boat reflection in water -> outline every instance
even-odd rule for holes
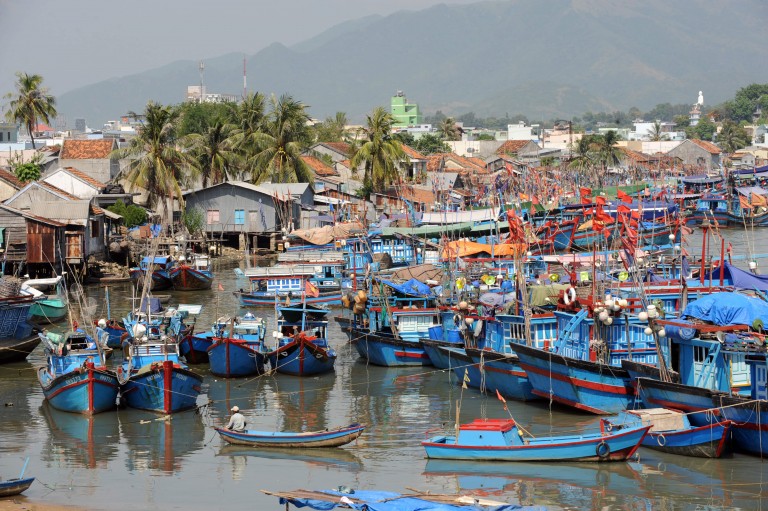
[[[53,407],[45,400],[40,407],[40,414],[45,418],[50,432],[47,448],[41,450],[44,461],[55,461],[62,467],[106,468],[111,460],[116,457],[119,449],[120,437],[120,426],[117,413],[104,413],[97,416],[71,413],[58,410]]]
[[[286,449],[252,448],[234,445],[223,445],[216,456],[227,456],[231,458],[233,478],[240,479],[250,459],[257,467],[267,465],[273,460],[285,460],[304,463],[307,469],[316,470],[325,470],[335,472],[340,471],[354,473],[363,472],[363,464],[354,452],[354,447],[340,448]]]
[[[128,447],[125,462],[129,471],[157,470],[170,473],[180,469],[185,458],[189,457],[202,448],[205,435],[205,428],[200,414],[196,411],[189,411],[177,413],[171,416],[159,417],[155,414],[132,410],[120,411],[121,436],[127,441]]]
[[[648,502],[645,498],[638,494],[639,474],[625,463],[600,464],[584,463],[524,463],[513,462],[505,463],[441,460],[428,460],[423,475],[428,479],[438,477],[455,478],[454,485],[450,485],[451,491],[479,493],[503,497],[507,501],[517,500],[520,505],[548,505],[559,506],[566,502],[574,509],[598,509],[617,504],[620,498],[627,496],[634,502]]]
[[[282,413],[282,431],[315,431],[327,428],[330,429],[360,421],[355,417],[335,416],[329,419],[327,407],[329,397],[336,383],[335,373],[331,372],[311,378],[287,375],[279,375],[270,381],[269,386],[277,396],[274,404]],[[253,429],[272,429],[258,427],[254,425]]]

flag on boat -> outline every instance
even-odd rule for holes
[[[319,297],[319,289],[313,284],[309,281],[305,281],[305,294],[310,297]]]
[[[498,389],[496,389],[496,393],[498,398],[503,404],[503,406],[504,410],[508,410],[507,409],[506,401],[500,393]]]
[[[462,387],[463,389],[467,389],[467,383],[471,382],[468,374],[468,371],[465,367],[464,378],[463,376]]]
[[[617,191],[617,198],[621,201],[627,203],[632,203],[632,199],[631,196],[619,189]]]

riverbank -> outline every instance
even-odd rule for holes
[[[89,510],[81,505],[75,506],[71,506],[41,502],[22,496],[17,496],[0,499],[0,511],[64,511]]]

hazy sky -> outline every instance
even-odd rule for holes
[[[236,51],[251,55],[273,42],[291,45],[309,38],[340,22],[373,14],[387,15],[400,10],[419,10],[436,4],[471,3],[478,0],[277,0],[272,2],[261,0],[217,0],[203,2],[195,0],[0,0],[0,97],[12,90],[16,71],[39,74],[54,95],[107,78],[132,74],[182,59],[200,60]]]

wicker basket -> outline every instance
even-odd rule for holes
[[[0,297],[5,298],[19,296],[21,288],[22,282],[21,280],[15,277],[8,276],[0,278]]]

